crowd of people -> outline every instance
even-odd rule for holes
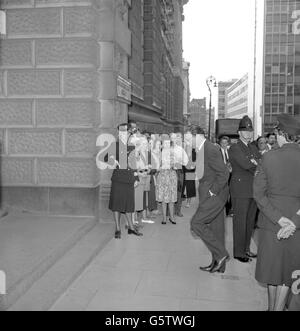
[[[196,197],[196,179],[195,174],[196,148],[196,133],[189,129],[184,136],[180,133],[175,133],[159,135],[144,131],[142,133],[134,122],[122,124],[118,128],[119,135],[116,142],[115,169],[112,176],[112,186],[109,205],[110,210],[114,213],[116,228],[115,239],[121,239],[121,216],[125,215],[127,233],[138,236],[142,236],[141,229],[144,223],[154,223],[153,219],[162,214],[162,225],[169,223],[176,225],[176,217],[183,217],[182,211],[182,202],[186,199],[188,209],[191,205],[191,200]],[[126,167],[120,165],[120,159],[126,159]]]
[[[168,223],[176,225],[176,217],[182,217],[182,201],[186,198],[186,206],[190,207],[192,199],[196,197],[196,187],[198,187],[199,206],[191,222],[191,232],[202,239],[212,254],[212,262],[208,267],[199,267],[203,272],[224,273],[229,256],[225,243],[225,216],[233,216],[233,248],[234,258],[241,263],[248,263],[257,258],[256,280],[268,286],[270,311],[285,309],[293,282],[292,274],[300,269],[300,152],[299,144],[300,122],[288,115],[282,115],[277,118],[279,123],[273,132],[254,141],[253,126],[252,121],[246,116],[241,120],[238,132],[239,138],[234,144],[228,136],[221,137],[219,144],[214,144],[207,139],[204,130],[196,125],[188,129],[185,134],[177,133],[158,135],[140,131],[135,123],[119,125],[119,136],[116,145],[116,165],[112,178],[112,186],[109,206],[114,214],[116,225],[116,239],[121,239],[121,215],[125,215],[127,230],[130,235],[142,236],[141,229],[144,223],[151,223],[156,216],[161,215],[163,226]],[[255,228],[258,232],[258,252],[251,252],[251,241]],[[120,167],[120,159],[126,160],[127,167]]]

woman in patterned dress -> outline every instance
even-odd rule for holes
[[[176,224],[174,217],[174,205],[177,201],[177,174],[174,168],[174,149],[171,143],[171,138],[167,135],[161,135],[162,143],[161,160],[160,169],[157,178],[156,195],[158,203],[162,203],[163,215],[163,225],[167,224],[167,208],[169,205],[169,220],[172,224]]]

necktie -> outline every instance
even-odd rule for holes
[[[227,165],[229,162],[229,157],[227,149],[225,152],[225,159]]]

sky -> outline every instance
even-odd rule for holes
[[[208,89],[206,85],[206,79],[212,75],[219,81],[230,80],[233,78],[240,78],[246,74],[249,70],[249,64],[253,59],[252,41],[254,37],[255,15],[255,0],[190,0],[184,9],[185,21],[183,25],[183,38],[184,56],[185,60],[191,63],[190,72],[191,98],[198,98],[208,97]]]

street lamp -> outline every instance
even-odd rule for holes
[[[211,124],[212,106],[212,87],[216,88],[217,86],[217,81],[215,77],[211,76],[206,80],[206,83],[208,87],[210,95],[209,108],[209,122],[208,135],[209,141],[211,138]]]

